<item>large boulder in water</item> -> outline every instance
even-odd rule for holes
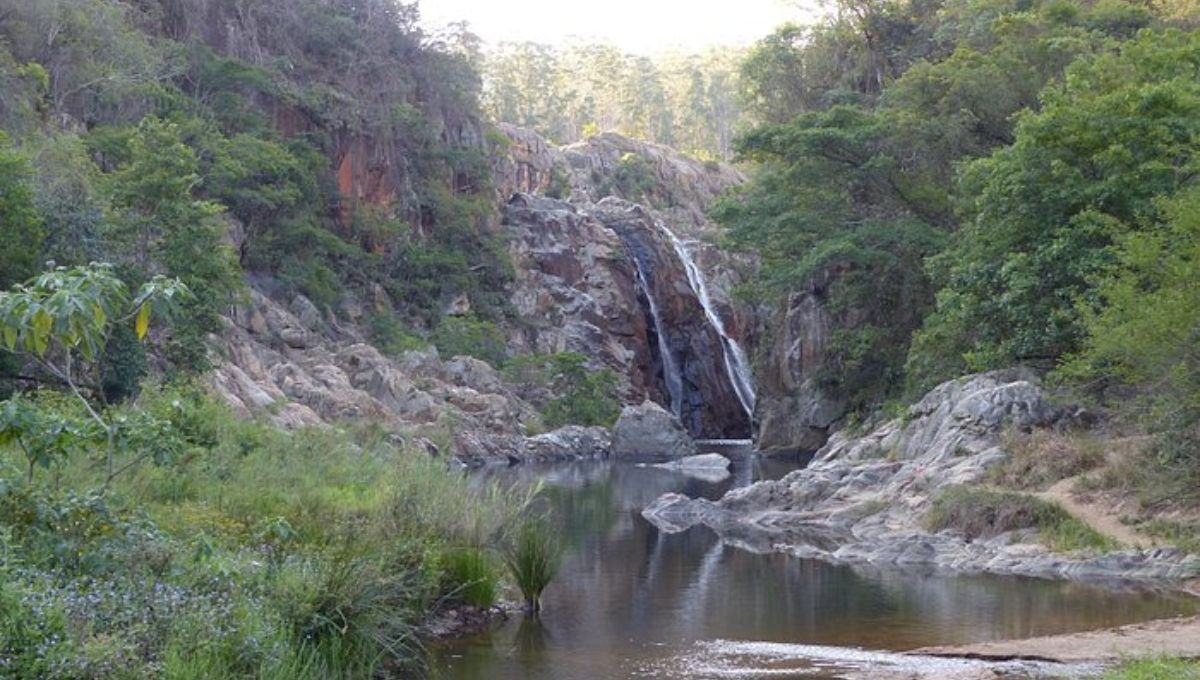
[[[618,459],[642,462],[656,462],[679,459],[696,454],[695,443],[678,418],[652,401],[646,401],[639,405],[625,406],[614,428],[612,448],[612,456]]]

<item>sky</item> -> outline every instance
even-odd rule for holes
[[[489,43],[508,41],[531,41],[557,45],[586,40],[608,42],[630,52],[649,54],[677,49],[696,50],[712,45],[747,45],[768,34],[774,27],[788,20],[802,21],[814,14],[815,1],[777,0],[551,0],[419,0],[423,24],[434,30],[451,22],[467,20],[472,31]]]

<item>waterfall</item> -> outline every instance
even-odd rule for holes
[[[748,359],[741,345],[729,335],[710,297],[707,284],[702,273],[684,244],[662,221],[655,220],[656,225],[669,239],[685,270],[690,287],[700,302],[709,323],[721,338],[725,367],[731,383],[747,416],[752,418],[756,397]]]
[[[661,318],[657,302],[649,283],[644,267],[643,259],[635,253],[633,259],[640,286],[647,299],[657,338],[664,378],[671,401],[671,411],[682,419],[683,389],[682,377],[679,371],[666,334],[666,328]]]

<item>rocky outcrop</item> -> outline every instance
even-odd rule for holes
[[[718,483],[732,476],[729,470],[731,462],[728,458],[716,453],[708,453],[689,456],[665,463],[658,464],[653,467],[674,471],[710,483]]]
[[[508,464],[558,462],[572,460],[602,459],[608,457],[611,447],[612,438],[608,430],[601,427],[567,426],[553,431],[529,437],[515,435],[491,434],[472,431],[460,431],[455,438],[456,459],[471,468],[491,464]]]
[[[722,340],[708,321],[678,257],[654,214],[640,206],[610,197],[597,204],[581,205],[518,193],[507,206],[504,223],[517,273],[511,300],[523,324],[509,336],[516,352],[579,352],[623,377],[625,400],[636,401],[648,398],[671,406],[673,398],[667,383],[669,370],[677,372],[681,394],[680,415],[691,433],[703,438],[745,438],[751,425],[739,401],[724,364]],[[666,336],[660,341],[648,294],[652,296]],[[640,284],[639,267],[645,276],[645,287]]]
[[[710,226],[705,213],[712,201],[724,191],[745,181],[745,177],[733,167],[722,163],[701,161],[684,155],[666,146],[634,140],[615,133],[604,133],[562,148],[562,152],[572,171],[572,186],[593,203],[611,195],[643,202],[659,211],[661,216],[679,234],[695,235]],[[615,177],[623,161],[627,163],[631,157],[648,170],[650,181],[643,196],[623,196],[613,191]]]
[[[706,316],[700,300],[689,285],[684,265],[653,215],[640,206],[609,197],[593,207],[591,213],[623,240],[629,257],[642,280],[640,305],[647,316],[647,326],[657,334],[649,346],[655,357],[655,368],[668,384],[668,396],[679,402],[678,415],[689,432],[700,438],[745,438],[750,432],[750,419],[742,406],[726,368],[722,340]],[[671,394],[671,380],[676,381],[675,394]]]
[[[337,328],[308,300],[296,295],[287,307],[252,289],[247,303],[228,319],[210,380],[213,390],[244,416],[262,416],[283,427],[323,426],[341,421],[369,420],[395,432],[443,422],[482,431],[517,435],[538,419],[536,411],[507,388],[497,372],[486,364],[468,357],[457,357],[443,363],[432,348],[425,352],[408,352],[397,360],[383,355],[351,329]]]
[[[530,193],[566,200],[578,205],[595,203],[609,196],[638,201],[653,209],[681,235],[697,236],[711,227],[704,213],[712,201],[724,191],[745,181],[741,173],[727,164],[701,161],[684,155],[666,146],[636,140],[614,133],[604,133],[559,149],[533,131],[503,123],[497,126],[508,140],[508,148],[493,161],[494,184],[500,203],[507,202],[514,193]],[[631,159],[647,170],[648,176],[644,195],[622,196],[616,178],[624,162],[629,163]]]
[[[765,321],[769,329],[763,340],[766,349],[759,354],[764,358],[758,372],[758,397],[756,405],[754,439],[758,449],[766,453],[814,452],[825,444],[834,425],[845,413],[845,402],[822,389],[816,377],[825,366],[834,324],[825,306],[825,288],[822,281],[812,281],[808,289],[790,297],[782,308]]]
[[[609,367],[622,379],[621,394],[626,403],[674,402],[666,380],[668,362],[682,387],[679,410],[692,434],[712,438],[748,436],[750,423],[724,370],[722,336],[707,319],[664,223],[673,219],[680,234],[709,229],[702,212],[718,193],[743,179],[727,166],[688,159],[666,148],[607,134],[563,150],[530,132],[501,125],[509,144],[493,158],[494,186],[504,203],[502,224],[516,273],[509,295],[517,321],[506,328],[512,354],[579,352],[593,369]],[[525,437],[539,419],[531,404],[486,363],[466,357],[441,358],[432,350],[387,357],[369,344],[358,326],[372,310],[387,311],[395,306],[380,286],[343,299],[336,314],[298,295],[279,301],[257,290],[232,314],[219,342],[212,387],[242,414],[268,418],[285,427],[323,426],[341,421],[370,420],[393,432],[452,430],[458,435],[454,454],[465,460],[550,459],[572,455],[567,448],[595,455],[608,447],[575,431]],[[335,171],[347,208],[364,201],[400,216],[410,207],[407,163],[390,148],[372,148],[367,137],[336,138]],[[698,266],[714,274],[709,291],[729,329],[750,328],[726,292],[740,280],[718,249],[694,244]],[[633,157],[650,173],[647,208],[606,196],[614,191],[616,172]],[[461,121],[449,137],[475,148],[485,144],[473,121]],[[445,314],[469,314],[469,301],[464,297],[447,305]],[[661,310],[662,342],[648,303],[651,294]],[[275,290],[269,281],[257,281],[263,291]],[[537,193],[562,195],[568,201],[541,197]]]
[[[611,454],[617,459],[639,462],[655,462],[680,459],[695,454],[695,443],[681,424],[678,418],[654,402],[647,401],[639,405],[624,408],[614,428]]]
[[[647,318],[639,304],[635,272],[619,236],[586,211],[564,201],[518,193],[505,209],[504,225],[515,269],[515,280],[510,300],[522,324],[510,332],[510,345],[516,353],[578,352],[588,357],[598,367],[611,368],[623,379],[623,398],[637,402],[645,398],[666,399],[659,383],[655,380]]]
[[[1003,428],[1063,427],[1079,422],[1087,413],[1050,404],[1032,376],[1018,371],[1000,371],[943,383],[910,409],[907,418],[892,421],[859,438],[836,433],[808,467],[774,482],[763,482],[731,492],[716,503],[673,494],[660,497],[643,514],[664,531],[679,531],[699,523],[711,527],[730,541],[758,551],[780,551],[842,563],[867,563],[877,565],[928,565],[957,571],[1031,575],[1041,577],[1179,579],[1200,575],[1200,558],[1169,549],[1142,551],[1130,550],[1104,554],[1057,554],[1032,540],[1031,530],[1009,532],[984,540],[971,541],[954,529],[932,534],[923,529],[922,520],[937,492],[950,486],[980,483],[992,466],[1008,458],[999,440]]]
[[[516,192],[506,206],[504,224],[517,274],[512,299],[522,323],[511,332],[510,345],[518,352],[576,351],[588,356],[594,365],[610,367],[624,378],[623,397],[632,403],[649,398],[676,409],[692,435],[709,438],[744,438],[750,435],[750,417],[742,407],[725,366],[723,340],[708,320],[669,234],[710,236],[716,232],[703,213],[717,195],[745,179],[726,165],[696,161],[661,146],[606,133],[559,150],[531,131],[500,125],[510,144],[507,153],[493,164],[498,193]],[[709,283],[706,290],[720,318],[724,334],[744,345],[754,324],[744,309],[734,304],[726,292],[741,280],[731,257],[699,241],[692,241],[693,258]],[[648,179],[638,196],[618,197],[623,187],[616,177],[633,163]],[[657,325],[651,311],[652,302],[662,314]],[[629,203],[621,198],[638,198],[643,204]]]

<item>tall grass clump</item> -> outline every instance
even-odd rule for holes
[[[526,518],[516,527],[506,554],[506,561],[513,579],[523,595],[527,610],[536,614],[540,609],[541,595],[557,573],[562,559],[563,547],[552,527],[541,518]]]
[[[495,567],[491,554],[483,549],[467,547],[448,550],[441,555],[441,567],[444,578],[442,590],[446,592],[448,598],[482,609],[488,608],[495,604],[498,595],[500,576]]]

